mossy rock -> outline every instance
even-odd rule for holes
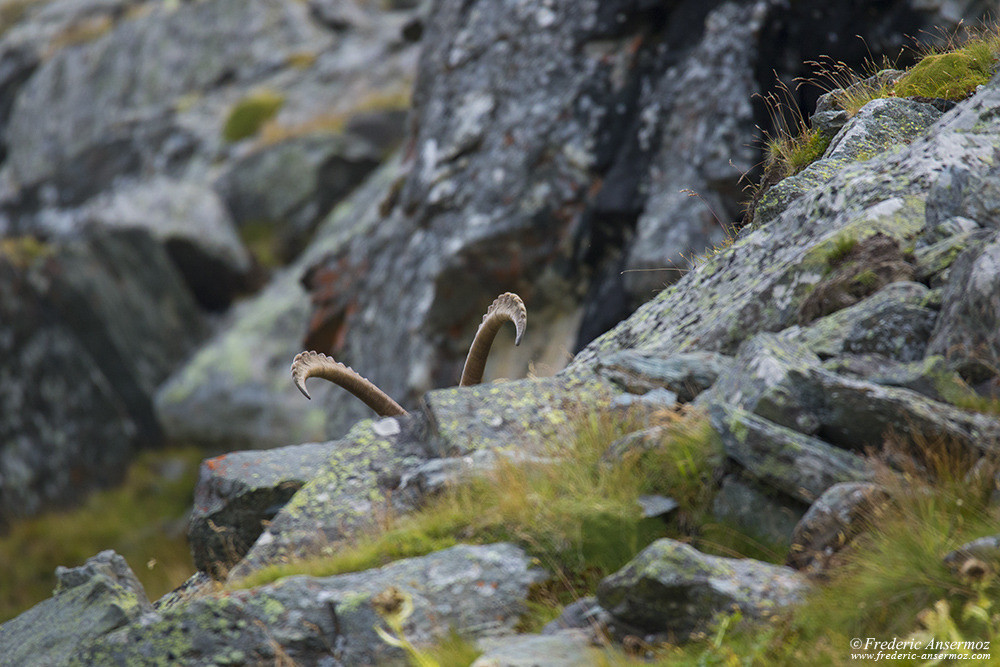
[[[227,118],[223,130],[223,136],[226,141],[235,142],[255,135],[266,122],[275,116],[284,104],[285,97],[279,93],[268,90],[259,90],[249,94],[234,105]]]

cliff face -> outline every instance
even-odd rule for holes
[[[440,2],[376,15],[364,4],[207,1],[146,6],[119,2],[83,13],[104,27],[95,39],[43,53],[23,69],[9,110],[0,295],[3,409],[18,417],[1,419],[0,500],[25,512],[68,493],[58,476],[96,445],[104,456],[94,469],[107,474],[138,442],[161,437],[235,446],[295,445],[212,458],[204,463],[189,533],[200,574],[152,607],[120,557],[102,553],[81,569],[62,572],[56,596],[0,628],[0,646],[59,664],[272,664],[390,664],[405,653],[376,635],[375,597],[394,585],[414,602],[403,632],[414,643],[433,643],[453,628],[476,637],[508,636],[491,650],[539,659],[547,651],[585,657],[591,625],[652,642],[706,631],[718,612],[736,608],[749,620],[799,605],[810,584],[802,571],[822,571],[857,528],[847,520],[886,494],[868,457],[896,439],[948,443],[974,460],[1000,449],[1000,420],[986,410],[1000,390],[1000,76],[947,111],[925,100],[875,99],[842,125],[819,161],[760,197],[752,224],[733,238],[682,188],[694,188],[724,220],[735,217],[739,173],[757,160],[749,144],[762,59],[783,52],[772,40],[783,30],[809,35],[776,3],[548,3]],[[603,466],[675,443],[661,420],[668,414],[704,413],[723,450],[708,476],[712,516],[779,545],[791,567],[711,556],[667,538],[655,541],[563,615],[548,640],[514,633],[533,585],[550,578],[532,557],[532,542],[459,545],[359,573],[292,577],[245,589],[238,582],[271,566],[332,554],[391,517],[416,511],[448,487],[519,460],[559,467],[586,414],[623,422]],[[524,357],[498,350],[491,373],[522,375],[530,362],[551,364],[551,376],[449,389],[484,304],[507,288],[521,291],[530,312]],[[405,417],[359,421],[365,410],[335,389],[316,407],[294,392],[286,368],[304,340],[361,370],[411,410]],[[400,135],[393,110],[346,105],[362,69],[389,90],[415,66],[415,36],[424,40],[404,151],[376,167]],[[271,230],[271,251],[292,259],[256,294],[231,309],[207,344],[205,309],[221,308],[263,275],[246,246],[260,226]],[[659,267],[717,244],[617,326],[597,336],[667,281],[621,270]],[[47,30],[74,13],[69,2],[49,5],[19,30]],[[899,2],[886,15],[902,25],[946,19]],[[648,517],[671,514],[675,499],[643,495]],[[0,42],[31,61],[15,27]],[[240,138],[238,112],[267,116]],[[349,195],[320,223],[333,190]],[[587,529],[613,542],[619,535],[599,522]],[[115,59],[134,52],[134,71]]]

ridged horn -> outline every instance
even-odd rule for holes
[[[311,398],[305,386],[305,381],[311,377],[319,377],[335,383],[353,394],[381,416],[394,416],[406,414],[404,409],[374,384],[350,368],[321,353],[310,351],[299,353],[295,358],[291,366],[291,371],[294,383],[306,398]]]
[[[519,345],[525,330],[527,318],[526,309],[520,296],[508,292],[497,297],[487,311],[471,345],[466,361],[460,383],[461,387],[481,383],[487,359],[495,337],[504,322],[510,321],[514,324],[516,332],[515,345]]]

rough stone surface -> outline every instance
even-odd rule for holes
[[[520,548],[507,544],[479,546],[458,546],[423,557],[403,560],[377,569],[322,578],[292,577],[267,586],[198,598],[185,605],[160,612],[98,641],[77,655],[70,664],[144,664],[163,655],[187,665],[242,664],[269,664],[286,658],[303,665],[408,665],[402,651],[383,642],[375,633],[374,625],[384,626],[372,606],[371,599],[392,585],[413,599],[414,612],[404,624],[405,637],[419,645],[430,643],[454,630],[474,637],[509,633],[524,610],[529,587],[545,576]]]
[[[162,435],[152,407],[152,395],[170,370],[182,360],[205,333],[204,320],[162,248],[140,229],[101,233],[69,244],[47,245],[25,240],[7,241],[0,250],[0,423],[0,517],[28,516],[51,504],[74,500],[87,490],[118,481],[137,446],[158,443]]]
[[[996,234],[988,243],[967,250],[955,260],[942,299],[942,310],[928,347],[930,353],[944,355],[952,366],[971,382],[977,383],[996,378],[1000,372],[1000,276],[1000,234]],[[1000,225],[994,217],[991,224]]]
[[[766,546],[782,546],[786,547],[790,544],[795,527],[806,510],[805,505],[789,498],[785,495],[767,491],[759,485],[745,481],[734,475],[727,475],[712,502],[712,516],[737,528],[740,532],[760,541]]]
[[[635,394],[642,394],[660,388],[667,388],[676,394],[679,401],[688,402],[713,384],[730,360],[723,355],[699,352],[680,354],[665,358],[624,351],[599,360],[595,367],[598,373],[626,391]]]
[[[706,555],[685,544],[669,539],[661,539],[653,543],[622,569],[601,581],[597,591],[597,600],[615,619],[653,634],[670,633],[683,637],[705,626],[718,614],[739,611],[748,619],[766,618],[801,600],[806,588],[805,581],[791,569],[748,559],[732,559]]]
[[[121,556],[109,550],[90,558],[83,566],[76,568],[60,568],[56,571],[59,583],[54,596],[0,626],[0,641],[5,665],[63,665],[79,654],[80,650],[94,640],[134,621],[142,614],[153,610],[142,586]]]
[[[598,661],[599,650],[590,645],[591,640],[587,633],[576,630],[566,630],[554,634],[526,635],[517,635],[510,637],[480,641],[479,646],[484,650],[483,654],[472,663],[471,667],[531,667],[541,665],[548,667],[577,667]]]
[[[329,443],[312,443],[262,451],[233,452],[203,461],[194,493],[194,508],[191,514],[188,531],[195,567],[221,578],[242,558],[270,520],[304,484],[314,477],[330,457],[333,445]]]
[[[821,572],[829,562],[831,557],[862,531],[875,512],[887,503],[888,495],[882,488],[872,482],[848,482],[834,485],[825,491],[813,504],[795,527],[791,540],[791,546],[786,563],[792,567],[809,572]]]

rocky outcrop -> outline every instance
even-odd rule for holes
[[[121,556],[112,551],[105,551],[87,560],[85,565],[75,568],[58,568],[56,575],[59,582],[53,597],[37,605],[17,618],[0,625],[0,646],[4,647],[3,660],[6,664],[37,664],[64,665],[78,655],[79,650],[93,641],[120,628],[125,627],[153,609],[142,586]]]

